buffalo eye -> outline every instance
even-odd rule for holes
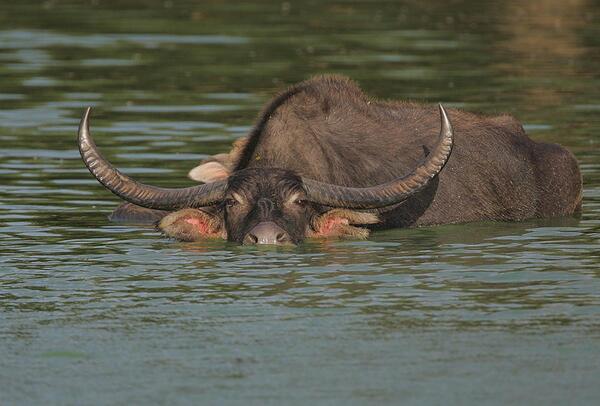
[[[226,198],[224,202],[226,207],[229,208],[236,206],[239,202],[236,200],[232,198]]]
[[[301,207],[306,205],[306,200],[302,198],[301,197],[298,193],[294,193],[288,201],[293,204]]]
[[[231,196],[231,197],[226,198],[224,202],[226,207],[229,208],[236,206],[240,204],[245,204],[246,200],[239,194],[234,192]]]

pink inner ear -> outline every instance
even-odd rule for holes
[[[210,231],[208,224],[201,219],[196,217],[189,217],[184,219],[185,222],[192,225],[196,227],[200,233],[205,235],[207,234],[211,234],[215,233],[211,230]]]
[[[348,225],[349,223],[348,219],[342,217],[332,216],[326,219],[323,223],[319,230],[317,230],[317,235],[322,236],[327,236],[333,233],[336,227],[340,225]]]

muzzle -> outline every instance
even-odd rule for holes
[[[291,240],[287,232],[272,221],[263,221],[254,226],[245,236],[243,240],[244,245],[260,244],[281,245],[291,243]]]

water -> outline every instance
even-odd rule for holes
[[[592,0],[555,1],[551,0],[445,3],[427,0],[402,4],[387,1],[279,2],[204,1],[39,2],[21,1],[0,4],[0,404],[7,404],[358,404],[597,404],[600,399],[600,80],[600,6]],[[75,143],[76,127],[85,106],[95,106],[93,125],[99,146],[119,167],[150,184],[189,186],[184,174],[202,157],[227,150],[231,142],[248,131],[262,104],[284,87],[315,74],[334,72],[351,76],[372,96],[426,101],[488,113],[511,112],[520,119],[533,139],[561,143],[575,153],[583,171],[585,194],[581,218],[536,220],[513,224],[485,223],[378,232],[368,241],[309,242],[297,248],[240,247],[226,242],[180,243],[165,239],[151,229],[111,224],[105,218],[118,201],[89,175],[79,158]]]

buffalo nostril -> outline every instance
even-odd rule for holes
[[[276,236],[276,238],[277,242],[281,243],[289,241],[285,233],[278,233]]]

